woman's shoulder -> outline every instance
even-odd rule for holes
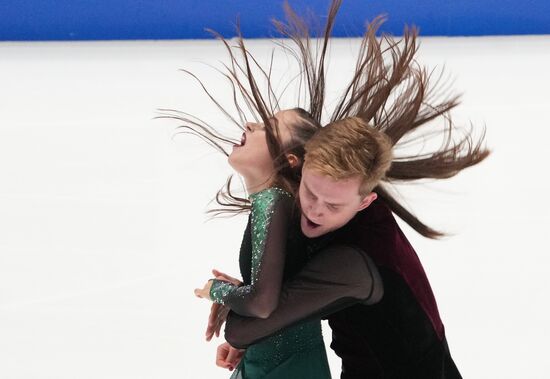
[[[277,202],[281,200],[288,202],[292,201],[293,197],[289,192],[281,188],[277,187],[269,187],[265,189],[250,195],[249,197],[252,203],[253,207],[258,206],[263,207],[273,205]]]

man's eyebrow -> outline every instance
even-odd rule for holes
[[[333,203],[325,202],[325,204],[326,204],[333,207],[339,207],[345,205],[345,203]],[[306,183],[303,181],[302,183],[308,192],[312,194],[314,196],[316,196]]]
[[[313,194],[313,193],[309,187],[305,182],[306,181],[302,181],[302,183],[306,189],[306,190],[312,194]]]

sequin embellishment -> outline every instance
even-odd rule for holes
[[[220,280],[214,279],[210,292],[210,296],[213,301],[221,304],[225,304],[224,299],[229,295],[237,295],[243,297],[250,293],[258,278],[261,267],[261,263],[271,219],[273,215],[277,201],[284,196],[291,198],[293,197],[287,192],[277,187],[271,187],[250,195],[251,205],[251,227],[252,241],[251,274],[251,285],[238,287],[232,284]]]

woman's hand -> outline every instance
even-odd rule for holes
[[[203,298],[208,300],[212,300],[210,297],[210,290],[212,286],[212,280],[210,280],[204,285],[205,286],[201,289],[198,288],[194,290],[195,295],[200,298]]]
[[[222,326],[225,321],[230,308],[221,304],[216,303],[212,304],[210,314],[208,319],[208,323],[205,335],[208,342],[213,338],[214,334],[219,338],[220,331]],[[237,279],[219,271],[217,269],[213,269],[212,272],[216,279],[228,282],[238,287],[238,286],[243,285],[241,281]],[[207,289],[206,285],[203,290],[195,290],[195,294],[199,297],[202,297],[203,291]],[[210,290],[211,284],[208,288],[208,295]]]
[[[217,279],[229,282],[236,286],[239,286],[243,284],[240,280],[230,276],[216,269],[212,269],[212,273],[215,277]]]
[[[216,365],[220,367],[225,368],[232,370],[238,365],[244,354],[246,350],[237,349],[232,347],[229,343],[226,342],[218,346],[217,350],[216,361]]]
[[[213,269],[212,272],[216,279],[225,281],[230,283],[236,286],[239,286],[243,283],[237,279],[219,271],[217,269]],[[202,289],[198,288],[194,290],[195,295],[200,298],[203,298],[208,300],[212,300],[210,297],[210,290],[212,286],[212,280],[209,280]]]

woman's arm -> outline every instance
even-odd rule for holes
[[[252,260],[251,281],[250,285],[237,286],[220,280],[214,280],[210,292],[210,296],[214,301],[228,306],[235,312],[241,315],[264,318],[268,317],[277,307],[282,281],[285,261],[287,233],[293,201],[289,195],[282,193],[276,189],[269,189],[260,193],[258,197],[254,199],[251,220],[252,246]]]

